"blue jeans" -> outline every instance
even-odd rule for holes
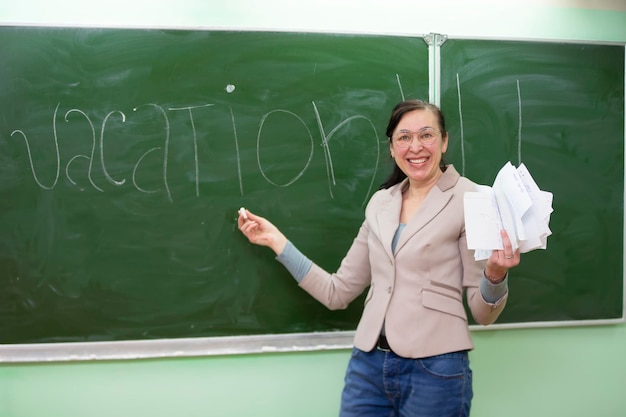
[[[409,359],[400,357],[392,352],[375,349],[367,353],[353,347],[345,378],[345,384],[342,394],[340,417],[469,417],[472,394],[472,375],[467,352],[454,352],[421,359]]]

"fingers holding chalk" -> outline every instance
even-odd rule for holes
[[[252,242],[254,237],[254,234],[258,232],[258,227],[259,227],[258,223],[250,218],[247,211],[243,206],[238,211],[239,216],[238,217],[238,227],[241,232]]]

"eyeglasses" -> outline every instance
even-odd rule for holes
[[[414,135],[418,140],[421,144],[426,146],[431,145],[437,140],[440,131],[433,128],[428,127],[419,130],[415,132],[411,132],[407,130],[402,130],[394,134],[392,138],[394,144],[399,148],[408,148],[412,143]]]

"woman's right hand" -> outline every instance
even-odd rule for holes
[[[238,228],[248,239],[252,243],[257,245],[266,246],[270,248],[278,255],[282,252],[287,242],[287,238],[270,222],[266,219],[256,215],[245,209],[247,220],[241,212],[238,214]]]

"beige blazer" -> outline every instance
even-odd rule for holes
[[[463,177],[450,165],[431,190],[416,214],[401,233],[394,253],[392,253],[392,240],[399,225],[403,189],[408,188],[408,180],[374,194],[367,206],[364,221],[352,245],[335,274],[330,274],[315,264],[300,283],[301,287],[330,309],[344,309],[369,286],[362,315],[355,334],[354,346],[364,351],[373,350],[384,324],[387,339],[394,352],[403,357],[418,358],[455,351],[474,349],[462,297],[464,291],[475,322],[485,325],[494,322],[504,307],[507,295],[495,304],[487,303],[480,294],[479,285],[486,262],[475,262],[473,251],[467,249],[464,222],[463,200],[465,191],[475,191],[475,184]]]

